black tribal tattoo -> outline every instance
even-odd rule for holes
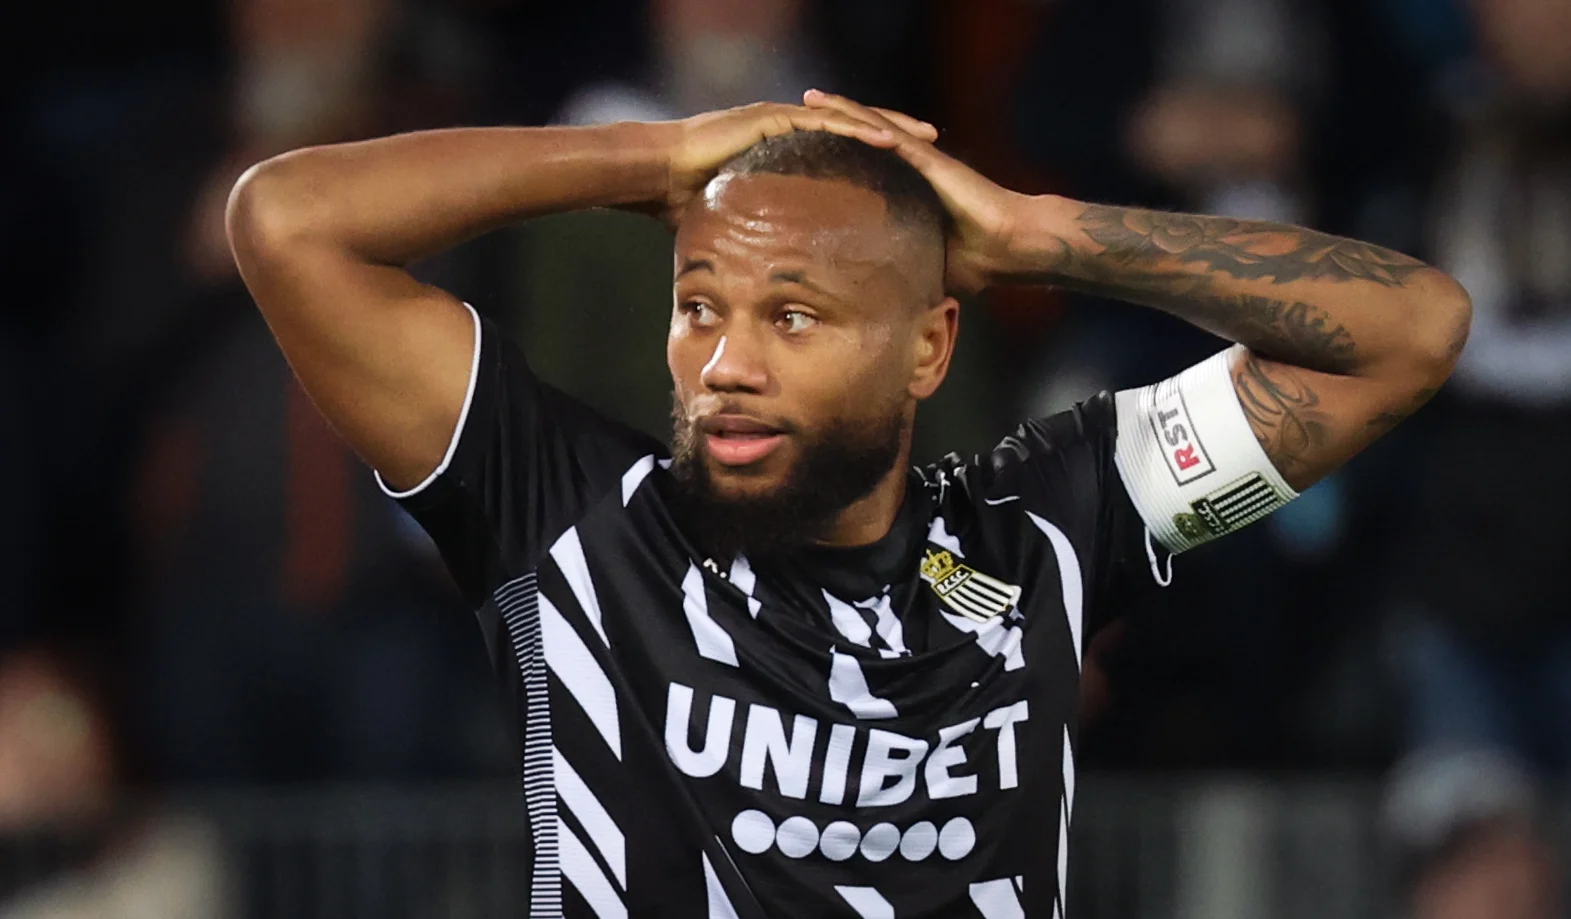
[[[1283,224],[1090,205],[1079,219],[1087,236],[1117,256],[1132,263],[1147,263],[1169,255],[1184,264],[1197,264],[1242,280],[1266,280],[1279,284],[1302,280],[1365,281],[1398,288],[1413,274],[1426,268],[1423,262],[1379,246]]]
[[[1291,478],[1315,465],[1317,452],[1330,440],[1332,417],[1321,409],[1319,395],[1290,367],[1278,364],[1268,368],[1251,353],[1233,372],[1234,385],[1244,411],[1261,446],[1284,477]]]
[[[1271,358],[1319,371],[1346,375],[1357,368],[1360,355],[1352,333],[1326,310],[1308,302],[1224,290],[1231,279],[1276,285],[1299,281],[1372,283],[1387,288],[1400,287],[1428,266],[1418,260],[1378,246],[1282,224],[1104,206],[1088,204],[1078,219],[1082,232],[1103,250],[1092,255],[1061,239],[1043,280],[1066,288],[1158,307]]]

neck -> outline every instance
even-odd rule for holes
[[[910,444],[908,439],[902,446],[896,462],[880,482],[866,496],[845,507],[817,541],[819,545],[835,547],[854,547],[868,545],[878,541],[890,532],[904,499],[909,475]]]

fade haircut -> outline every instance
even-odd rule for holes
[[[926,178],[894,151],[868,145],[859,140],[824,131],[797,131],[764,139],[729,161],[719,170],[719,176],[773,174],[843,182],[876,193],[886,201],[890,219],[921,234],[941,249],[950,229],[950,218],[943,202]]]

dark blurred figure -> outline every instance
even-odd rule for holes
[[[1382,814],[1382,826],[1400,870],[1403,914],[1410,919],[1561,919],[1564,893],[1553,853],[1545,843],[1544,804],[1535,793],[1530,779],[1508,759],[1482,751],[1415,756],[1397,774]]]
[[[143,163],[150,172],[186,189],[170,196],[183,204],[148,242],[174,255],[164,280],[104,296],[120,313],[96,326],[103,373],[122,387],[121,408],[133,421],[123,495],[129,504],[136,584],[126,658],[137,703],[136,733],[157,779],[178,782],[251,782],[419,779],[494,774],[506,745],[481,664],[483,654],[427,543],[325,424],[298,387],[241,284],[224,240],[225,197],[243,165],[291,148],[460,119],[461,90],[411,56],[407,36],[413,9],[389,0],[235,0],[229,6],[234,65],[227,101],[207,120],[192,112],[208,150],[202,172]],[[431,275],[454,274],[458,290],[474,287],[475,271],[461,257],[425,267]]]
[[[1571,486],[1564,458],[1571,453],[1571,61],[1564,38],[1571,33],[1571,5],[1557,0],[1472,0],[1479,48],[1476,67],[1450,69],[1440,85],[1448,119],[1426,217],[1433,258],[1469,288],[1476,320],[1441,409],[1434,414],[1417,480],[1418,504],[1395,587],[1397,613],[1389,648],[1407,700],[1406,745],[1419,758],[1446,751],[1487,751],[1534,776],[1559,780],[1571,769],[1571,559]],[[1518,828],[1505,849],[1498,834],[1467,835],[1448,849],[1444,882],[1458,901],[1484,899],[1480,891],[1508,888],[1521,898],[1542,887],[1530,865],[1547,859],[1542,843],[1527,824]],[[1428,912],[1426,916],[1550,915],[1547,900],[1540,912]],[[1504,859],[1519,867],[1503,878],[1488,867]]]
[[[120,799],[126,789],[126,755],[111,707],[105,704],[104,687],[84,675],[94,672],[92,663],[37,646],[0,655],[0,878],[0,919],[95,919],[99,917],[158,916],[173,919],[217,919],[237,915],[229,866],[215,829],[197,815],[161,809],[147,801],[129,807]]]

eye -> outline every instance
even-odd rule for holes
[[[679,302],[678,312],[688,317],[691,324],[697,327],[712,327],[718,323],[719,317],[716,311],[708,304],[699,300],[687,300]]]
[[[783,330],[789,334],[805,332],[819,321],[813,316],[801,310],[789,309],[781,313],[777,323],[783,326]]]

